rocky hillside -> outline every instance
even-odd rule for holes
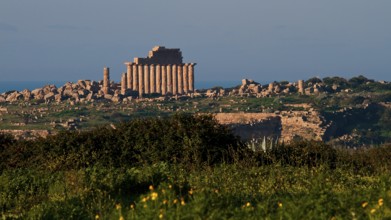
[[[234,130],[236,134],[247,140],[253,139],[257,139],[265,137],[273,137],[274,139],[278,139],[289,142],[297,138],[302,138],[312,140],[324,141],[329,139],[331,123],[326,122],[323,116],[313,109],[302,111],[284,111],[272,113],[216,113],[216,119],[223,124],[230,125]]]

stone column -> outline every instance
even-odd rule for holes
[[[127,87],[127,73],[122,73],[121,80],[121,94],[124,95],[125,95]]]
[[[132,63],[127,63],[127,87],[128,89],[132,89],[133,87],[133,82],[132,67]]]
[[[138,91],[139,90],[138,71],[138,66],[135,64],[132,65],[133,71],[132,70],[133,78],[133,89],[134,91]]]
[[[157,64],[156,67],[155,72],[156,70],[156,93],[162,94],[160,93],[162,93],[161,88],[161,69],[159,64]]]
[[[299,80],[298,83],[298,90],[299,94],[304,94],[304,80]]]
[[[178,86],[177,77],[177,65],[174,64],[172,67],[172,82],[173,88],[172,92],[174,96],[175,95],[177,94],[177,84]]]
[[[156,92],[156,87],[155,72],[155,68],[154,64],[151,64],[150,67],[150,92],[151,94]]]
[[[109,69],[108,67],[104,67],[103,74],[103,85],[102,89],[104,93],[104,94],[108,94],[109,92],[110,82],[110,78]]]
[[[184,94],[188,94],[189,90],[189,82],[188,77],[190,66],[188,64],[184,64],[183,71],[183,84]]]
[[[140,64],[138,66],[138,70],[139,90],[138,88],[139,94],[139,98],[142,98],[144,93],[144,81],[143,66],[144,65]]]
[[[196,63],[191,63],[189,67],[189,90],[192,92],[194,92],[195,88],[194,83],[195,82],[194,77],[194,65],[195,67]]]
[[[269,83],[268,90],[270,92],[272,92],[274,88],[274,83],[272,82],[273,83]]]
[[[166,66],[161,66],[162,76],[162,88],[161,86],[162,92],[161,90],[162,95],[166,95],[167,91],[167,70]]]
[[[167,93],[171,93],[172,95],[172,77],[171,64],[168,64],[167,67],[167,71],[166,69],[167,73]]]
[[[144,66],[144,92],[145,94],[149,94],[150,92],[150,87],[149,85],[150,81],[149,77],[150,79],[149,75],[150,77],[149,72],[149,66],[150,65],[146,64]]]
[[[183,67],[180,63],[180,65],[178,65],[178,94],[183,94]]]

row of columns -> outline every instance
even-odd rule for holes
[[[143,94],[147,94],[158,93],[164,95],[168,93],[175,95],[180,94],[186,94],[194,91],[194,69],[195,63],[185,64],[178,64],[180,65],[172,64],[165,65],[155,64],[143,64],[125,63],[127,66],[127,73],[123,75],[122,79],[124,82],[120,84],[126,85],[127,89],[138,91],[140,98]]]

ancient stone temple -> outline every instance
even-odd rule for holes
[[[146,58],[134,58],[133,62],[124,62],[127,67],[127,73],[123,75],[126,76],[126,83],[127,89],[138,92],[140,98],[144,94],[178,95],[182,95],[192,93],[194,90],[194,67],[197,63],[183,63],[182,52],[178,49],[171,49],[160,46],[156,46],[151,50]]]

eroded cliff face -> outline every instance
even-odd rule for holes
[[[332,127],[332,123],[327,123],[325,119],[316,111],[312,109],[305,111],[285,111],[273,113],[220,113],[216,114],[216,119],[221,123],[231,126],[236,134],[240,136],[245,140],[264,138],[264,136],[268,137],[277,138],[286,142],[291,141],[296,138],[301,138],[309,140],[314,140],[323,141],[327,140],[330,135]]]
[[[367,144],[389,142],[390,138],[391,116],[391,103],[373,103],[361,106],[345,108],[332,112],[325,112],[321,113],[315,110],[310,106],[291,106],[294,107],[300,107],[306,110],[298,111],[284,111],[273,113],[220,113],[216,114],[216,118],[220,123],[228,125],[232,127],[235,134],[241,136],[243,140],[259,139],[264,137],[282,140],[288,142],[298,138],[309,140],[325,141],[340,146],[358,147]]]

